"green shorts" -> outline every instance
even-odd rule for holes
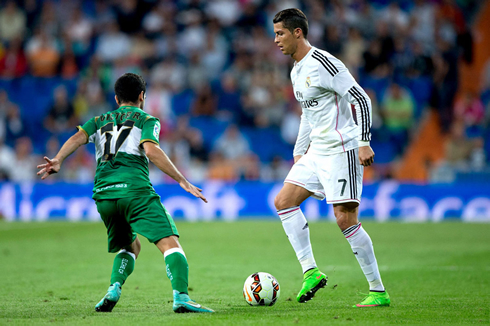
[[[159,195],[151,195],[142,197],[134,197],[115,199],[96,200],[97,209],[107,229],[108,239],[108,251],[114,253],[131,244],[136,238],[136,233],[140,234],[148,239],[150,243],[155,243],[163,238],[171,236],[179,236],[177,229],[173,220],[169,213],[161,203]]]

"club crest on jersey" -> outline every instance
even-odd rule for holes
[[[309,88],[311,85],[311,81],[310,77],[307,77],[306,80],[305,84],[306,88]]]

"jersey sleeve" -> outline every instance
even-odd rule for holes
[[[355,110],[359,129],[359,146],[368,146],[371,138],[372,110],[370,98],[355,80],[343,63],[335,57],[327,57],[317,53],[317,60],[319,61],[318,68],[320,79],[320,85],[324,88],[335,92],[350,103],[355,106]]]
[[[301,117],[298,135],[294,148],[293,152],[293,156],[304,155],[306,152],[310,143],[310,139],[309,136],[311,132],[311,127],[307,119],[306,118],[304,112],[301,116]]]
[[[77,129],[80,131],[84,132],[87,136],[87,144],[88,142],[92,142],[94,141],[96,130],[97,132],[96,119],[99,117],[94,117],[88,121],[82,126],[77,126]]]
[[[338,59],[331,56],[327,57],[318,52],[313,54],[313,56],[318,62],[318,69],[320,80],[320,86],[328,90],[335,92],[342,97],[347,93],[350,88],[356,84],[355,80],[343,63]]]
[[[359,131],[359,137],[358,139],[360,147],[364,146],[368,146],[371,139],[372,111],[371,101],[369,97],[363,89],[357,83],[350,88],[344,97],[347,101],[355,106],[355,111],[357,119]]]
[[[141,135],[140,145],[144,143],[145,142],[151,142],[156,144],[159,145],[160,124],[159,119],[158,119],[154,117],[150,117],[144,122]]]

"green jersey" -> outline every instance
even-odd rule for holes
[[[137,196],[144,196],[156,194],[149,180],[148,159],[142,146],[147,141],[159,144],[160,123],[158,119],[150,115],[139,108],[131,106],[125,106],[92,119],[77,128],[88,135],[88,141],[95,144],[97,165],[93,191],[93,199],[97,200],[104,199],[114,199]]]

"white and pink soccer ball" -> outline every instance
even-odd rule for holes
[[[271,306],[275,304],[278,299],[280,295],[280,287],[278,282],[271,274],[263,272],[259,272],[251,275],[246,279],[244,285],[243,290],[243,294],[246,301],[249,305],[254,306]]]

